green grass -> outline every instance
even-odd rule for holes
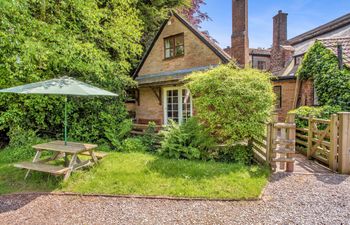
[[[92,193],[126,195],[166,196],[187,197],[222,198],[229,199],[246,199],[258,197],[266,184],[269,172],[268,169],[255,166],[250,167],[237,164],[229,164],[213,162],[178,160],[165,159],[152,155],[141,153],[114,153],[103,159],[100,165],[87,172],[83,171],[74,174],[70,181],[64,185],[63,191],[66,191],[91,194]]]
[[[10,149],[0,150],[0,194],[25,192],[63,191],[90,194],[142,195],[149,196],[201,197],[208,198],[239,199],[249,199],[258,197],[266,184],[269,174],[269,169],[257,166],[246,166],[238,164],[231,164],[212,162],[177,160],[166,159],[158,156],[145,153],[111,153],[96,166],[88,170],[79,171],[73,174],[67,183],[63,183],[62,178],[58,178],[43,173],[33,172],[26,181],[23,179],[26,171],[15,168],[11,165],[15,161],[19,161],[30,158],[33,154],[26,152],[22,157],[19,155],[14,159],[9,159],[8,155],[15,154],[16,150]]]

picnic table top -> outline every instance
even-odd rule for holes
[[[52,141],[52,142],[40,144],[32,146],[34,149],[39,150],[47,150],[51,151],[68,153],[75,154],[87,151],[93,149],[97,147],[98,146],[94,144],[90,144],[71,142],[67,142],[67,145],[64,144],[64,141]]]

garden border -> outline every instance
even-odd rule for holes
[[[236,202],[245,201],[247,202],[258,201],[262,200],[262,196],[264,195],[267,184],[262,190],[262,191],[259,196],[255,198],[241,199],[228,199],[212,198],[214,199],[206,198],[198,198],[182,197],[160,196],[153,196],[131,195],[123,195],[101,194],[84,194],[69,192],[23,192],[7,194],[0,195],[0,197],[5,197],[25,195],[44,195],[49,196],[47,195],[58,196],[65,196],[88,197],[99,197],[125,199],[138,199],[159,200],[182,201],[196,201],[225,202]],[[270,181],[271,176],[268,180],[268,184],[270,182]]]

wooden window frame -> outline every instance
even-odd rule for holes
[[[183,87],[164,87],[163,90],[163,108],[164,124],[167,125],[168,123],[168,110],[167,106],[168,104],[167,100],[168,96],[167,95],[167,91],[172,90],[178,90],[178,116],[179,122],[180,124],[184,122],[185,121],[183,117],[183,111],[182,96],[183,98],[182,90],[186,90],[189,91],[187,88]],[[189,104],[190,104],[190,117],[194,116],[193,115],[193,101],[192,96],[191,96]]]
[[[276,99],[276,103],[275,105],[276,109],[281,109],[282,107],[282,86],[280,85],[275,86],[273,87],[274,91],[274,93],[276,93],[275,88],[279,88],[279,94],[280,98],[279,99],[279,103],[278,101],[277,103],[278,99]]]
[[[257,68],[260,70],[266,70],[267,69],[267,65],[266,61],[260,60],[258,60],[258,63]],[[265,68],[260,68],[260,64],[265,65],[263,67]]]
[[[184,37],[184,33],[179,33],[181,34],[178,34],[170,36],[164,38],[164,60],[168,60],[176,58],[183,57],[185,54],[185,48]],[[183,53],[180,55],[176,55],[176,47],[179,47],[177,46],[182,46],[183,48]],[[176,46],[176,42],[175,41],[177,37],[182,37],[183,41],[182,40],[183,45],[180,45]],[[166,48],[166,41],[170,39],[173,43],[173,47],[171,48]],[[173,51],[173,56],[169,57],[166,57],[166,50],[169,50],[167,49],[172,49]]]

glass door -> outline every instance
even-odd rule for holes
[[[176,122],[181,123],[185,121],[192,116],[192,98],[191,98],[189,90],[188,90],[184,88],[165,88],[164,91],[164,123],[167,124],[169,120],[172,120]]]

